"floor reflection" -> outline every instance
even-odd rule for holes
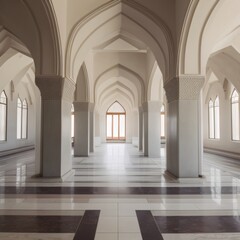
[[[0,214],[4,224],[0,226],[0,239],[16,239],[16,235],[11,227],[11,215],[17,222],[18,236],[23,239],[73,239],[74,235],[73,229],[68,235],[64,230],[65,220],[69,218],[77,226],[80,217],[89,210],[100,211],[99,219],[95,222],[97,226],[95,239],[138,239],[143,239],[141,230],[145,229],[145,222],[141,222],[141,216],[148,216],[149,222],[158,226],[151,225],[149,229],[161,229],[160,235],[165,239],[189,239],[240,239],[239,225],[240,217],[240,206],[239,202],[240,186],[240,165],[238,161],[209,154],[204,154],[203,169],[203,178],[178,180],[166,173],[166,158],[165,147],[161,148],[161,158],[147,158],[135,147],[130,144],[110,143],[97,147],[95,153],[91,154],[89,158],[79,157],[73,158],[73,167],[76,175],[62,182],[49,179],[33,178],[35,172],[34,151],[9,156],[1,159],[0,170]],[[61,235],[37,234],[41,229],[49,229],[43,222],[51,222],[53,216],[63,216],[67,218],[55,217],[59,223],[55,232]],[[31,219],[39,221],[33,224],[34,230],[23,230],[19,222],[24,215],[25,223]],[[4,232],[3,226],[10,227],[7,236]],[[43,220],[45,215],[48,221]]]

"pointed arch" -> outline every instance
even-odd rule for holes
[[[23,1],[13,0],[11,1],[1,0],[0,16],[6,30],[14,34],[29,50],[34,60],[36,68],[36,74],[39,75],[45,74],[46,75],[61,75],[63,67],[62,64],[62,56],[61,43],[58,25],[54,9],[51,0],[41,1],[37,1],[21,0]],[[11,12],[11,14],[4,14],[7,12]],[[14,21],[12,20],[14,15]]]
[[[79,65],[81,65],[90,49],[94,48],[94,46],[100,45],[112,39],[117,35],[124,34],[121,24],[124,24],[124,31],[129,33],[137,39],[141,39],[144,44],[148,46],[152,50],[163,73],[165,79],[170,78],[170,75],[174,75],[174,65],[173,42],[170,32],[165,23],[158,17],[155,14],[144,8],[139,4],[135,2],[132,4],[128,1],[120,2],[122,1],[111,1],[87,16],[76,25],[71,34],[66,51],[66,73],[68,77],[75,79],[78,72]]]
[[[94,101],[98,103],[98,95],[100,85],[102,87],[108,83],[110,84],[109,78],[110,79],[111,78],[112,79],[122,77],[125,79],[122,83],[125,82],[126,87],[132,86],[131,87],[130,92],[134,92],[135,94],[134,95],[137,99],[137,105],[140,106],[145,100],[145,86],[144,81],[141,77],[140,75],[128,68],[120,64],[118,64],[113,66],[106,70],[98,76],[95,82],[94,87]],[[107,80],[109,81],[107,83],[106,79]]]
[[[107,111],[109,113],[125,113],[126,111],[122,105],[117,101],[116,101],[110,105]]]
[[[80,102],[89,102],[90,98],[89,81],[89,77],[85,62],[83,62],[83,63],[78,74],[76,86],[75,95],[75,101]]]
[[[148,101],[160,101],[162,97],[161,95],[163,88],[163,78],[162,73],[156,61],[153,66],[150,78],[148,85]]]
[[[209,1],[193,0],[190,4],[187,12],[182,30],[179,47],[178,59],[177,66],[178,74],[192,74],[205,75],[208,64],[208,60],[217,53],[221,53],[223,49],[234,46],[237,41],[239,42],[237,36],[239,36],[239,12],[240,2],[237,0],[227,1],[215,0]]]
[[[212,12],[218,3],[218,0],[208,1],[204,1],[194,0],[190,2],[189,7],[187,11],[182,30],[180,38],[179,50],[178,54],[177,67],[177,71],[179,75],[184,74],[201,74],[201,46],[203,33],[210,16]]]

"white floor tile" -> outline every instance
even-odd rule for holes
[[[118,234],[116,233],[99,233],[97,232],[95,236],[95,239],[93,240],[118,240]]]
[[[116,217],[104,217],[100,215],[97,228],[97,233],[117,233],[118,231],[118,218]]]
[[[141,234],[139,233],[119,233],[119,239],[117,240],[143,240]]]
[[[120,233],[140,233],[140,230],[138,222],[137,217],[119,217],[118,224],[119,222],[119,228],[118,228]]]

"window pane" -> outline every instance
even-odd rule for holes
[[[213,139],[214,137],[214,114],[213,103],[210,99],[209,106],[209,138]]]
[[[239,103],[237,102],[238,103],[233,103],[232,106],[232,140],[240,140],[239,131],[240,130],[239,127]]]
[[[17,114],[17,139],[21,139],[21,134],[22,136],[21,132],[22,124],[22,103],[20,99],[18,98]]]
[[[25,108],[23,108],[22,113],[22,138],[26,139],[27,137],[27,114],[28,116],[27,109]]]
[[[218,139],[220,138],[220,116],[219,107],[215,107],[215,138]]]
[[[107,138],[112,138],[112,115],[107,115]]]
[[[113,115],[113,138],[118,138],[118,115]]]
[[[7,111],[6,113],[7,107],[5,104],[1,104],[0,102],[0,141],[5,141],[6,139],[6,117]]]
[[[164,113],[165,112],[165,108],[164,103],[161,108],[161,113]]]
[[[215,138],[218,139],[220,138],[220,110],[219,101],[219,97],[217,97],[215,101],[214,108],[215,128]]]
[[[71,136],[73,139],[74,135],[74,116],[72,113],[71,118]]]
[[[120,138],[125,138],[125,115],[120,115],[120,127],[119,125],[120,129]]]
[[[161,114],[161,137],[165,137],[165,114]]]

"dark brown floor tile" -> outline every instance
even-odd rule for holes
[[[141,232],[143,240],[163,240],[163,238],[157,226],[153,216],[151,212],[149,211],[136,211],[137,216]]]
[[[13,216],[3,215],[5,216],[0,216],[0,232],[8,232],[31,233],[75,233],[77,229],[79,223],[81,219],[81,216],[25,216]]]
[[[239,217],[231,216],[165,216],[167,217],[161,216],[154,216],[156,222],[162,234],[163,233],[215,233],[236,232],[240,232],[240,221]]]
[[[232,187],[222,187],[218,188],[208,187],[0,187],[0,194],[73,194],[71,195],[78,194],[145,194],[145,195],[149,194],[154,195],[154,194],[175,195],[200,195],[205,194],[209,195],[218,193],[219,194],[235,194],[239,193],[239,189]]]
[[[87,210],[84,215],[79,225],[74,237],[74,240],[94,240],[96,232],[100,211],[98,210]]]

